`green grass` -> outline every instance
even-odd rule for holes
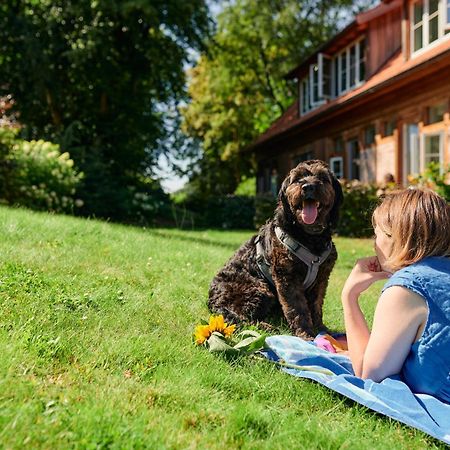
[[[0,207],[0,448],[226,449],[406,449],[439,448],[440,444],[425,434],[379,415],[315,383],[289,376],[267,362],[245,358],[232,362],[192,345],[192,332],[199,319],[209,317],[206,305],[208,286],[214,274],[251,232],[194,231],[137,228]],[[325,307],[325,323],[336,329],[343,329],[343,323],[339,297],[340,290],[355,259],[371,251],[371,241],[336,238],[340,257],[329,286]],[[376,287],[362,301],[369,316],[376,299]]]

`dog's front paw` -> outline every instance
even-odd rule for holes
[[[296,336],[306,341],[313,341],[314,339],[314,337],[312,335],[312,333],[310,333],[304,330],[300,329],[299,329],[295,331],[295,336]]]

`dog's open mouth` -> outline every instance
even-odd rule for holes
[[[302,206],[301,217],[304,223],[309,225],[314,223],[316,220],[318,213],[318,209],[320,205],[320,203],[315,200],[309,199],[303,201]]]

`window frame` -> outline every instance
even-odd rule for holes
[[[365,81],[365,75],[366,71],[364,69],[364,79],[361,78],[361,65],[362,63],[366,64],[365,57],[365,44],[363,53],[361,51],[362,43],[365,43],[365,35],[351,43],[341,51],[334,56],[331,66],[333,71],[332,78],[334,81],[334,97],[338,97],[362,85]],[[355,47],[354,62],[353,70],[354,70],[355,79],[353,85],[350,76],[352,72],[350,53],[353,47]],[[343,85],[343,74],[345,73],[345,87]],[[336,65],[338,69],[338,74],[336,74]],[[345,72],[344,71],[344,67],[345,65]]]
[[[439,158],[440,174],[443,175],[444,163],[443,165],[444,159],[444,140],[445,134],[443,130],[432,132],[424,132],[420,137],[420,147],[419,152],[420,158],[419,162],[420,172],[424,172],[426,168],[429,163],[426,163],[426,147],[425,145],[426,139],[435,136],[439,136]]]
[[[414,57],[426,51],[446,39],[450,39],[450,15],[450,5],[449,0],[438,0],[438,10],[432,14],[431,20],[429,14],[430,4],[430,0],[413,0],[409,7],[410,21],[409,28],[410,50],[411,57]],[[431,42],[429,40],[430,34],[430,21],[437,15],[438,19],[438,38]],[[423,9],[421,21],[414,25],[414,8],[418,3],[422,3]],[[415,30],[420,27],[422,27],[422,31],[421,35],[422,39],[422,46],[416,50],[415,47]]]
[[[329,160],[329,165],[330,169],[338,179],[343,179],[344,177],[344,160],[343,156],[334,156],[336,157],[331,157]],[[334,167],[334,163],[339,163],[340,168],[339,172],[335,171],[333,165]]]

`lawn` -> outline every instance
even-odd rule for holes
[[[289,376],[267,362],[244,358],[232,362],[192,345],[192,333],[195,325],[209,316],[206,304],[209,283],[216,271],[252,232],[190,231],[130,227],[101,222],[0,207],[0,441],[0,448],[214,449],[387,449],[445,448],[439,442],[418,431],[374,413],[315,383]],[[371,252],[371,240],[336,238],[339,259],[331,279],[325,305],[325,324],[336,329],[343,329],[339,292],[355,259]],[[378,285],[370,290],[362,302],[367,312],[373,310]]]

